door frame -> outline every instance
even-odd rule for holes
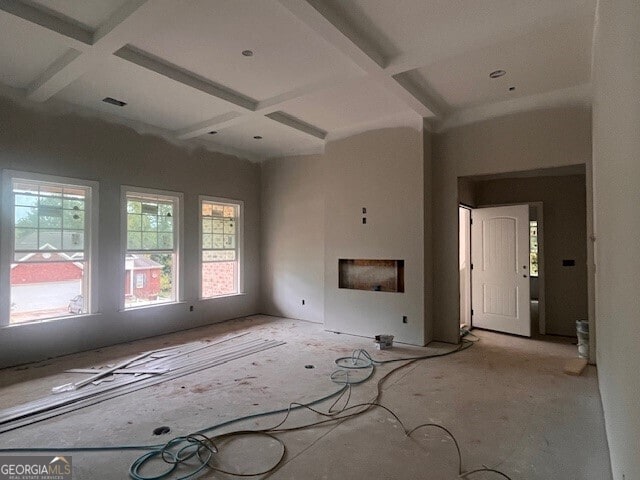
[[[546,329],[545,288],[545,266],[544,243],[544,215],[543,202],[530,202],[529,205],[536,207],[537,212],[538,246],[538,267],[539,271],[538,276],[538,301],[539,335],[546,335]]]
[[[467,244],[468,258],[471,259],[471,225],[472,223],[471,214],[474,208],[475,207],[459,202],[458,219],[458,228],[460,224],[460,209],[465,209],[469,211],[468,234],[466,244]],[[470,269],[466,286],[470,298],[468,314],[469,321],[467,327],[469,329],[473,328],[472,300],[472,277],[471,279],[472,272]],[[459,229],[458,234],[458,245],[460,247],[461,233]],[[460,248],[458,250],[459,255],[458,262],[458,266],[460,263]],[[460,318],[459,324],[462,323]]]
[[[539,270],[538,277],[538,334],[542,335],[546,335],[546,321],[545,280],[545,269],[544,230],[544,209],[542,200],[533,202],[502,203],[498,204],[481,204],[474,208],[468,207],[472,210],[479,208],[501,207],[502,206],[522,205],[527,204],[530,208],[535,206],[537,211],[538,233],[538,266]],[[529,272],[529,278],[531,283],[530,270]],[[473,269],[470,274],[473,275]],[[472,289],[470,294],[473,294]]]

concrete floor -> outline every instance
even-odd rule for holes
[[[450,350],[451,345],[436,344],[427,349],[397,345],[390,351],[376,351],[369,339],[325,332],[319,324],[265,316],[255,316],[206,327],[0,371],[0,409],[45,396],[51,387],[85,377],[62,373],[67,368],[83,368],[118,362],[145,350],[252,330],[262,338],[285,340],[285,345],[30,426],[0,435],[0,447],[156,444],[235,417],[286,406],[291,401],[307,402],[337,389],[329,379],[336,357],[350,355],[354,348],[367,348],[377,359]],[[394,374],[384,386],[381,403],[393,410],[408,428],[429,421],[448,427],[460,443],[465,471],[484,465],[502,470],[513,479],[608,480],[611,476],[596,369],[590,365],[580,378],[562,374],[564,360],[576,356],[576,347],[561,340],[531,340],[493,333],[474,331],[481,340],[470,349],[445,357],[419,362]],[[453,443],[437,430],[420,430],[407,439],[395,418],[379,408],[339,424],[280,434],[287,448],[285,463],[269,479],[457,479],[457,459]],[[112,452],[108,453],[73,453],[74,479],[128,479],[128,467],[140,452]],[[263,467],[279,453],[275,442],[249,437],[224,446],[217,457],[221,465],[249,472]],[[395,367],[378,367],[374,379],[353,389],[351,404],[370,400],[374,397],[376,380]],[[317,420],[316,414],[296,412],[290,421],[292,425]],[[234,428],[274,425],[281,417],[250,421]],[[152,434],[154,427],[169,425],[172,433],[159,437]],[[495,474],[481,473],[468,477],[474,480],[501,478]],[[199,478],[235,478],[223,474],[207,472]],[[149,475],[166,467],[161,465],[143,472]]]

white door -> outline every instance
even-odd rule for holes
[[[529,205],[514,205],[510,206],[474,209],[472,213],[472,317],[472,326],[531,337],[530,319],[529,266]]]

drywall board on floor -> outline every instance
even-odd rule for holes
[[[267,160],[262,165],[261,228],[261,252],[263,305],[264,313],[322,323],[324,319],[324,214],[325,191],[322,174],[323,157],[319,155],[310,155]]]
[[[61,415],[152,386],[167,382],[211,368],[285,344],[281,341],[260,339],[255,337],[237,338],[244,334],[217,342],[197,342],[146,353],[134,358],[139,363],[155,367],[167,367],[168,371],[163,374],[124,375],[114,374],[112,379],[98,384],[89,384],[80,388],[52,393],[42,398],[0,411],[0,433],[12,430]],[[160,353],[164,350],[166,355],[154,356],[154,353]]]
[[[0,366],[7,366],[165,333],[256,313],[259,309],[259,223],[260,167],[246,160],[201,149],[186,149],[154,136],[138,134],[130,128],[72,114],[45,113],[21,106],[7,99],[0,99],[0,169],[9,169],[98,181],[100,190],[98,255],[97,264],[99,283],[96,287],[99,314],[5,327],[0,332]],[[120,197],[121,185],[129,185],[184,193],[184,303],[119,312],[121,286],[120,263],[122,259]],[[198,272],[198,195],[221,197],[244,200],[244,264],[245,294],[210,300],[199,300],[199,278],[192,272]]]
[[[414,364],[386,385],[383,400],[404,421],[412,425],[435,419],[457,436],[467,470],[487,463],[520,480],[612,480],[595,368],[589,366],[579,379],[560,373],[565,359],[575,355],[575,346],[562,342],[544,342],[487,332],[477,332],[483,340],[464,352]],[[80,431],[82,444],[156,444],[168,438],[241,416],[285,407],[293,398],[306,403],[336,390],[327,376],[335,369],[334,359],[365,347],[376,359],[451,351],[452,345],[434,345],[426,349],[396,345],[391,350],[371,351],[371,339],[325,332],[320,324],[263,316],[255,316],[58,359],[23,370],[8,369],[0,372],[0,398],[0,406],[34,399],[33,382],[24,382],[28,378],[40,377],[38,384],[50,387],[66,381],[61,371],[71,367],[113,363],[148,350],[250,331],[253,335],[287,341],[287,346],[267,350],[257,358],[247,357],[215,370],[204,371],[106,402],[71,415],[0,436],[3,447],[66,445],[75,445]],[[406,438],[386,411],[376,409],[333,430],[333,426],[313,429],[283,437],[291,454],[304,453],[282,467],[272,479],[345,478],[345,465],[350,464],[348,478],[371,479],[403,478],[416,479],[427,478],[452,480],[457,475],[455,447],[438,432],[414,432],[420,444]],[[135,453],[103,455],[73,453],[76,478],[96,480],[123,479]],[[256,471],[272,460],[275,450],[265,447],[258,453],[244,449],[243,465]],[[350,403],[367,400],[374,394],[374,380],[354,388]],[[151,432],[161,424],[172,427],[169,436],[155,437]],[[96,428],[96,418],[109,418],[109,430]],[[282,416],[261,419],[261,425],[270,426]],[[292,421],[316,418],[302,411]],[[319,462],[318,458],[334,458],[337,454],[341,462]],[[487,436],[486,432],[493,428],[500,434]],[[367,461],[353,463],[354,454]],[[332,400],[318,406],[326,411]],[[303,367],[311,362],[316,366],[310,370]],[[265,443],[243,443],[248,447]],[[355,449],[344,448],[345,441]]]
[[[451,129],[433,136],[433,189],[434,323],[434,339],[451,342],[457,341],[458,334],[459,300],[458,269],[458,177],[494,174],[584,164],[591,159],[591,113],[588,107],[575,106],[531,111],[510,115]]]
[[[640,257],[636,254],[640,235],[640,217],[638,213],[640,194],[640,84],[637,80],[640,69],[640,3],[635,0],[599,0],[594,45],[593,158],[594,210],[595,222],[597,350],[598,374],[613,473],[615,480],[640,478],[640,457],[637,452],[640,441],[640,403],[638,399],[640,380],[638,369],[640,362],[640,331],[638,327],[638,313],[640,309],[640,296],[638,292],[638,272],[640,268]]]
[[[368,336],[384,333],[394,335],[397,341],[421,345],[425,343],[424,224],[424,211],[423,132],[409,128],[397,128],[373,131],[329,143],[322,160],[325,190],[324,228],[325,248],[324,263],[325,328],[332,331]],[[339,260],[352,258],[404,260],[405,293],[341,289],[338,284]]]

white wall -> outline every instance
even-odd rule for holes
[[[368,132],[328,144],[323,159],[325,191],[325,328],[329,330],[369,336],[380,333],[395,335],[397,341],[423,345],[425,340],[424,249],[424,208],[423,133],[407,127]],[[339,258],[352,259],[403,259],[405,263],[405,293],[396,293],[338,289],[338,262]],[[367,208],[367,225],[361,223],[363,206]],[[402,316],[408,316],[408,323],[402,324]]]
[[[640,2],[636,0],[599,0],[596,27],[594,57],[593,155],[594,206],[595,222],[596,286],[597,350],[598,374],[611,456],[614,480],[630,480],[640,478],[640,375],[637,370],[640,363],[640,293],[638,288],[640,232],[640,217],[638,210],[640,203]]]
[[[268,160],[262,164],[262,195],[261,200],[262,238],[262,284],[264,313],[322,323],[324,319],[324,203],[323,158],[317,155]]]
[[[434,328],[433,285],[434,281],[433,272],[434,263],[433,256],[433,233],[434,219],[432,195],[433,193],[433,172],[432,163],[433,137],[431,131],[424,127],[423,132],[423,182],[424,196],[423,200],[424,216],[424,317],[424,334],[425,344],[432,341]]]
[[[38,113],[19,106],[6,99],[0,99],[0,168],[48,174],[99,181],[99,239],[97,265],[100,282],[96,287],[99,314],[0,328],[0,366],[11,365],[194,327],[259,312],[259,208],[260,166],[235,157],[198,150],[188,151],[155,137],[139,135],[130,129],[101,121],[72,115],[61,116]],[[184,255],[184,303],[123,312],[119,311],[121,282],[120,189],[121,184],[184,192],[185,230]],[[245,201],[245,265],[244,274],[246,295],[199,301],[198,194],[238,199]],[[189,312],[189,305],[194,305],[194,312]]]
[[[325,321],[325,329],[347,333],[370,336],[379,333],[391,333],[399,341],[422,345],[428,340],[429,325],[425,326],[425,308],[430,308],[424,290],[429,287],[424,278],[425,262],[425,210],[424,183],[427,179],[423,166],[423,132],[408,128],[396,128],[369,132],[329,143],[324,154],[320,155],[269,160],[262,166],[263,256],[262,273],[264,297],[263,302],[267,312],[315,321]],[[338,289],[338,262],[339,258],[386,259],[401,259],[405,261],[405,293],[399,293]],[[363,206],[367,208],[367,225],[361,223]],[[408,323],[402,323],[402,316],[408,316]],[[307,299],[306,306],[301,305],[301,298]]]
[[[434,269],[434,339],[449,342],[458,342],[459,314],[458,240],[458,177],[494,174],[580,164],[585,164],[591,158],[591,114],[587,107],[576,106],[532,111],[506,116],[448,130],[433,137],[433,198],[434,232],[433,241]]]

